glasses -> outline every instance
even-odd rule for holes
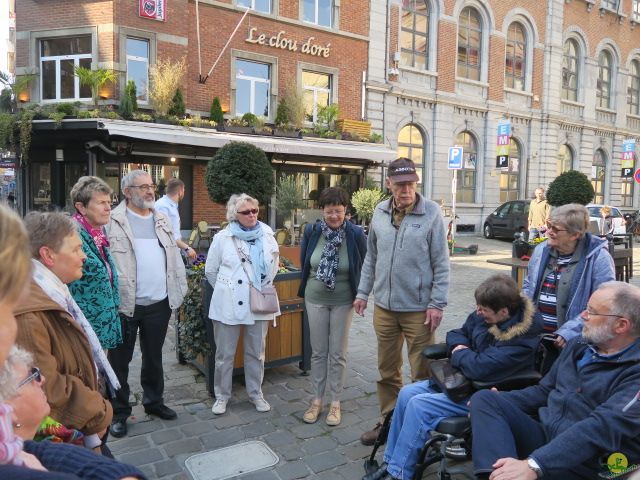
[[[42,379],[41,370],[37,367],[32,367],[30,371],[30,375],[24,379],[18,384],[17,389],[19,389],[23,386],[35,380],[36,382],[40,383]]]
[[[148,185],[150,184],[144,184],[140,185],[131,185],[130,188],[138,188],[142,191],[156,191],[157,186],[154,184]]]
[[[243,210],[245,211],[238,211],[237,214],[248,215],[250,214],[257,215],[259,211],[257,208],[252,208],[254,209]]]
[[[347,213],[346,212],[345,210],[334,210],[336,211],[328,210],[324,210],[323,213],[327,216],[334,216],[336,217],[343,216]]]
[[[615,314],[603,314],[591,311],[589,309],[585,309],[585,312],[587,316],[587,318],[594,316],[612,317],[616,318],[625,318],[624,316]]]
[[[565,232],[569,231],[568,230],[559,228],[547,222],[546,225],[547,229],[554,233]]]

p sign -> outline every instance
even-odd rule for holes
[[[463,169],[463,148],[458,146],[449,147],[448,152],[448,169]]]

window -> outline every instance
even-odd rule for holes
[[[627,97],[628,113],[635,115],[640,115],[640,62],[634,59],[631,63],[627,84]]]
[[[618,5],[618,1],[620,0],[601,0],[601,7],[602,7],[617,11]]]
[[[480,65],[482,25],[478,12],[474,9],[470,7],[465,7],[461,12],[459,21],[458,32],[457,76],[473,80],[480,80],[480,74],[481,72]]]
[[[333,10],[334,4],[333,0],[303,0],[303,21],[327,27],[333,27]]]
[[[525,31],[523,27],[520,23],[514,22],[509,27],[507,37],[505,65],[505,87],[517,90],[525,90],[526,41]]]
[[[401,53],[400,61],[401,65],[422,69],[427,69],[428,45],[429,14],[426,2],[423,0],[403,0],[400,41]]]
[[[416,164],[416,173],[418,174],[419,178],[417,190],[421,191],[422,186],[424,153],[424,141],[423,136],[419,128],[415,124],[410,124],[403,127],[400,131],[398,137],[398,146],[397,151],[398,157],[403,157],[411,159]]]
[[[270,89],[270,65],[240,59],[236,59],[236,86],[235,105],[236,115],[240,116],[248,112],[252,113],[259,116],[269,117]]]
[[[305,120],[309,122],[317,122],[318,107],[328,106],[331,102],[331,95],[332,91],[331,76],[332,75],[307,71],[302,71],[303,93],[303,99],[305,111]]]
[[[606,175],[606,164],[605,155],[602,150],[598,149],[595,153],[593,159],[592,166],[591,181],[595,192],[594,203],[597,204],[604,204],[604,196],[605,192],[604,190]]]
[[[559,147],[557,161],[556,176],[567,171],[571,170],[573,162],[573,154],[570,148],[566,145],[562,145]]]
[[[634,179],[630,178],[621,178],[621,207],[633,207]]]
[[[500,192],[499,194],[500,202],[504,202],[518,199],[519,193],[519,166],[521,154],[519,145],[517,141],[511,139],[509,154],[509,163],[508,167],[502,170],[500,174]]]
[[[78,100],[91,98],[91,89],[87,86],[81,86],[78,78],[74,73],[74,68],[78,67],[91,68],[92,58],[92,51],[91,47],[92,41],[90,36],[82,36],[78,37],[66,37],[40,40],[40,55],[41,89],[43,101]]]
[[[596,89],[596,92],[598,100],[598,106],[602,108],[610,108],[611,100],[611,87],[612,63],[611,54],[607,51],[602,51],[599,56],[598,65],[599,63],[599,71]]]
[[[271,0],[237,0],[237,5],[249,8],[259,12],[267,13],[271,13]]]
[[[578,47],[576,41],[572,39],[565,41],[563,56],[562,81],[562,99],[573,101],[577,101],[578,97],[577,93],[578,89]]]
[[[149,40],[127,37],[126,42],[127,81],[132,80],[136,83],[136,93],[138,102],[143,103],[148,102],[149,68]]]
[[[468,132],[462,132],[456,136],[455,144],[463,147],[463,169],[457,170],[457,189],[456,200],[459,202],[473,203],[475,200],[476,176],[477,154],[477,142],[474,136]]]
[[[640,0],[633,0],[633,4],[632,19],[637,22],[640,21]]]

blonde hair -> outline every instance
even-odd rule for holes
[[[28,283],[31,271],[29,244],[27,233],[24,225],[19,216],[8,208],[0,204],[0,265],[3,265],[0,269],[0,302],[17,302]]]
[[[612,210],[610,206],[606,205],[605,205],[600,209],[600,213],[606,215],[610,214]]]

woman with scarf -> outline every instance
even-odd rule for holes
[[[244,193],[237,195],[232,195],[227,204],[227,214],[228,226],[214,236],[206,258],[205,275],[214,288],[208,316],[213,322],[215,345],[215,366],[214,391],[216,400],[211,411],[217,415],[225,413],[231,395],[233,364],[240,331],[243,326],[244,365],[245,381],[249,399],[260,413],[271,410],[269,403],[264,399],[261,386],[263,381],[266,337],[270,321],[275,322],[275,316],[281,313],[261,314],[253,313],[250,304],[250,286],[259,290],[272,283],[278,270],[279,250],[271,228],[258,220],[259,206],[257,200]]]
[[[101,345],[91,325],[69,291],[67,284],[82,278],[85,255],[75,222],[65,214],[58,212],[31,212],[25,218],[32,258],[33,271],[28,301],[16,306],[15,313],[18,326],[17,344],[34,355],[35,363],[47,379],[44,388],[51,410],[51,417],[66,427],[79,430],[83,433],[85,447],[108,453],[108,449],[101,448],[103,439],[112,419],[112,407],[105,397],[108,388],[113,394],[120,386]]]
[[[122,328],[118,312],[119,300],[117,271],[109,250],[109,243],[103,228],[110,220],[112,188],[100,178],[92,176],[82,176],[70,191],[71,200],[76,210],[73,218],[79,225],[78,229],[82,243],[82,248],[86,256],[82,278],[73,282],[69,286],[71,293],[95,332],[103,349],[107,350],[119,346],[122,342]]]
[[[357,290],[361,269],[366,253],[366,238],[361,228],[345,220],[349,199],[347,193],[339,187],[331,187],[324,190],[319,197],[319,204],[323,214],[323,219],[305,228],[301,246],[302,281],[297,295],[304,297],[309,323],[312,353],[311,360],[311,376],[314,392],[314,396],[302,419],[307,423],[315,423],[322,409],[325,387],[328,381],[331,401],[326,423],[331,426],[340,425],[341,419],[340,398],[344,385],[348,339],[353,312],[352,306]]]

